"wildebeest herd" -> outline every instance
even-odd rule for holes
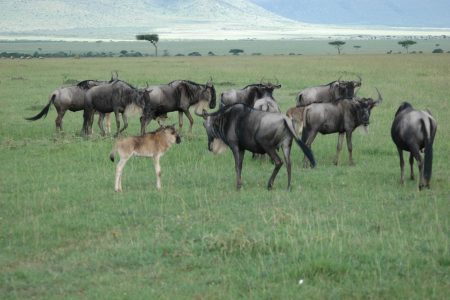
[[[359,76],[357,81],[346,81],[339,79],[328,84],[307,88],[301,91],[296,98],[296,105],[288,110],[286,115],[282,114],[278,104],[273,95],[274,89],[280,89],[282,85],[268,82],[248,85],[241,89],[234,89],[221,93],[219,109],[211,114],[205,110],[216,108],[216,92],[211,78],[206,84],[199,84],[189,80],[176,80],[166,84],[137,88],[118,78],[117,73],[109,81],[83,80],[76,85],[57,89],[50,95],[48,104],[35,116],[26,119],[34,121],[46,116],[52,103],[55,107],[58,115],[55,121],[57,130],[62,130],[62,120],[66,111],[84,111],[81,134],[91,136],[94,112],[99,114],[98,124],[102,135],[106,134],[104,123],[105,115],[114,112],[116,121],[116,137],[128,127],[127,115],[131,110],[140,112],[140,136],[129,137],[120,139],[116,142],[110,155],[112,162],[116,151],[121,158],[116,168],[115,191],[122,191],[121,180],[123,169],[128,159],[134,156],[152,157],[157,177],[157,189],[161,188],[159,159],[173,144],[180,142],[180,137],[174,126],[160,126],[158,130],[145,134],[146,128],[152,119],[159,120],[171,112],[179,112],[179,130],[183,125],[183,113],[189,118],[191,132],[194,121],[189,110],[193,105],[195,115],[203,117],[208,143],[208,149],[219,154],[227,147],[231,150],[235,160],[236,182],[237,190],[242,187],[241,174],[245,150],[258,154],[267,154],[275,165],[266,187],[270,190],[283,163],[278,153],[281,148],[288,175],[288,190],[291,186],[291,164],[290,153],[293,140],[305,154],[304,167],[314,167],[316,163],[311,148],[317,133],[325,134],[338,133],[337,151],[334,162],[337,166],[345,133],[350,164],[354,164],[352,156],[352,133],[358,126],[369,126],[371,109],[383,102],[382,96],[377,88],[377,99],[357,97],[357,91],[363,82]],[[419,170],[419,189],[430,186],[432,167],[433,142],[436,134],[437,123],[429,111],[417,111],[407,102],[403,102],[397,111],[391,129],[391,135],[400,156],[401,179],[400,183],[404,183],[404,166],[403,151],[410,152],[411,179],[414,179],[413,163],[416,159]],[[120,114],[124,123],[121,129]],[[424,159],[419,153],[424,151]]]

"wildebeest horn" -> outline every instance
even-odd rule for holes
[[[357,86],[361,86],[362,82],[362,78],[358,75],[357,76],[359,80],[357,83]]]
[[[149,86],[149,84],[147,80],[146,82],[146,88],[150,87]]]
[[[337,82],[340,82],[341,77],[342,79],[342,74],[337,80]]]
[[[378,89],[378,88],[375,87],[376,90],[378,95],[378,99],[374,102],[377,104],[380,104],[382,101],[383,100],[381,94]]]

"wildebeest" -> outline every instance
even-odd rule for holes
[[[220,105],[221,107],[238,103],[246,104],[248,106],[253,107],[255,101],[263,97],[267,94],[272,96],[274,89],[282,88],[280,84],[265,83],[267,84],[259,83],[261,84],[251,84],[239,90],[234,89],[221,93],[221,101]]]
[[[183,123],[182,118],[183,112],[188,118],[190,123],[189,132],[191,132],[193,124],[193,119],[188,109],[193,105],[197,106],[194,113],[201,116],[201,112],[198,111],[198,107],[204,108],[207,104],[210,108],[214,108],[216,104],[216,92],[211,79],[204,85],[186,80],[177,80],[165,85],[154,86],[147,88],[148,97],[145,103],[145,107],[141,119],[141,134],[145,134],[145,129],[151,120],[168,113],[168,112],[179,111],[179,126],[181,130]]]
[[[432,172],[433,144],[437,128],[437,123],[429,111],[419,111],[414,109],[411,104],[407,102],[403,102],[397,110],[391,129],[391,135],[394,142],[396,144],[400,160],[401,175],[400,182],[404,184],[404,166],[403,151],[411,152],[409,160],[411,180],[414,180],[413,162],[415,157],[418,165],[420,175],[419,184],[419,189],[426,187],[430,188],[430,181]],[[424,161],[419,152],[424,149]]]
[[[85,99],[85,104],[83,128],[84,135],[87,135],[91,133],[93,117],[92,117],[95,110],[100,114],[99,125],[102,135],[104,135],[105,131],[103,127],[103,118],[104,114],[114,112],[116,120],[116,136],[127,128],[128,124],[127,117],[125,113],[126,109],[133,105],[143,109],[146,95],[146,90],[140,90],[121,80],[117,80],[111,83],[98,86],[92,88],[86,92]],[[119,113],[122,114],[122,118],[124,122],[124,127],[120,129]]]
[[[161,189],[161,174],[160,159],[171,146],[175,143],[180,143],[181,139],[173,125],[169,126],[161,127],[156,131],[140,136],[127,137],[119,140],[116,142],[110,154],[110,158],[114,163],[114,155],[117,151],[120,157],[120,159],[116,167],[115,178],[115,192],[122,192],[122,186],[121,182],[123,169],[128,160],[134,156],[152,157],[157,179],[156,186],[158,190]]]
[[[292,120],[295,131],[297,135],[298,136],[299,136],[303,129],[303,123],[304,113],[305,107],[292,107],[287,110],[286,115],[288,118]]]
[[[255,153],[263,154],[267,153],[274,162],[275,167],[268,182],[268,189],[271,189],[276,176],[283,163],[277,153],[277,149],[281,146],[286,164],[288,176],[288,190],[291,185],[291,167],[290,154],[293,138],[308,158],[313,166],[316,164],[311,150],[300,140],[296,136],[290,120],[282,114],[259,111],[243,104],[235,104],[224,107],[213,113],[209,114],[205,111],[203,112],[205,120],[204,125],[208,138],[208,149],[212,151],[213,143],[215,139],[219,139],[227,145],[233,153],[235,161],[236,179],[236,185],[238,190],[242,187],[241,173],[245,150]]]
[[[336,156],[333,162],[337,165],[339,162],[339,156],[342,146],[344,135],[346,135],[347,144],[349,155],[349,164],[352,165],[354,164],[352,157],[352,133],[357,127],[361,125],[365,126],[369,125],[369,119],[372,108],[382,102],[382,97],[377,88],[378,99],[374,100],[371,98],[356,98],[352,100],[344,100],[333,103],[315,103],[311,104],[305,108],[303,124],[302,141],[310,148],[318,132],[324,134],[339,133]],[[306,161],[304,166],[307,166]]]
[[[57,130],[62,131],[62,120],[67,110],[74,112],[79,111],[84,109],[85,105],[85,95],[87,91],[93,87],[105,84],[112,82],[115,79],[112,77],[110,81],[88,80],[81,81],[77,85],[65,87],[57,89],[50,94],[48,103],[42,110],[42,111],[35,116],[25,119],[27,120],[34,121],[46,116],[48,112],[52,103],[55,107],[57,112],[57,117],[55,121],[56,127]]]
[[[307,88],[303,90],[297,95],[296,102],[296,106],[306,106],[313,103],[323,103],[334,102],[343,99],[351,99],[354,97],[356,88],[361,86],[362,81],[359,76],[359,81],[343,81],[339,79],[328,84],[312,87]]]

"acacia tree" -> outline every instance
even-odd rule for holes
[[[416,41],[410,40],[401,40],[403,41],[399,41],[398,44],[402,46],[402,47],[406,49],[407,53],[409,53],[409,50],[408,52],[409,47],[417,43]]]
[[[240,53],[244,53],[244,50],[240,49],[230,49],[229,53],[232,53],[234,55],[239,55]]]
[[[346,44],[346,42],[338,40],[330,42],[328,44],[333,46],[338,50],[338,54],[340,55],[342,47]]]
[[[139,40],[144,40],[148,41],[153,44],[153,45],[155,48],[155,56],[158,56],[158,51],[157,44],[159,40],[159,38],[158,34],[144,34],[140,35],[136,35],[136,39]]]

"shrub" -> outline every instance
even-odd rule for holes
[[[201,56],[201,54],[200,53],[195,51],[196,52],[192,52],[187,55],[189,56]]]
[[[441,48],[437,48],[433,50],[432,53],[444,53],[444,52]]]

